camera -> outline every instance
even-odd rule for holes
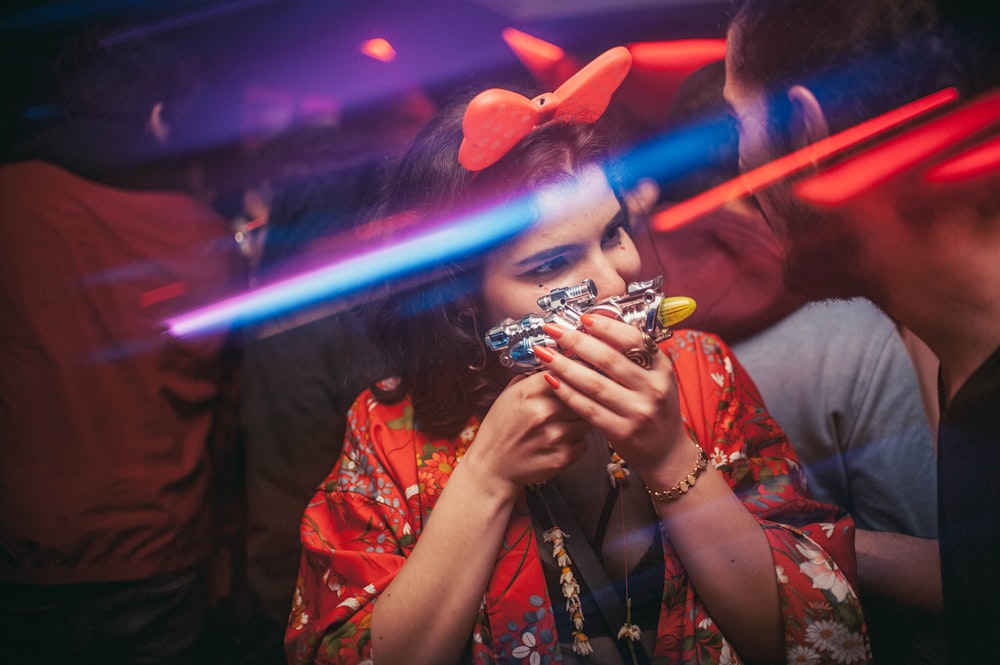
[[[646,333],[657,342],[667,339],[671,333],[669,327],[689,316],[695,309],[695,300],[685,297],[666,297],[661,293],[662,275],[651,280],[629,283],[626,294],[597,300],[597,289],[593,280],[587,279],[578,284],[556,288],[536,301],[541,311],[527,314],[519,319],[508,318],[488,330],[484,337],[487,347],[498,353],[501,364],[518,372],[525,373],[540,369],[540,362],[533,353],[536,346],[544,346],[559,350],[558,343],[544,332],[543,325],[550,323],[582,330],[581,316],[590,313],[601,313],[630,324]]]

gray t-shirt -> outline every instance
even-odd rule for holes
[[[916,371],[894,323],[870,302],[859,300],[807,304],[768,329],[734,345],[733,350],[758,387],[772,416],[785,430],[802,463],[815,498],[841,506],[851,513],[859,528],[936,538],[936,467],[934,443],[922,403]]]

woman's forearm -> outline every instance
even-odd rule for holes
[[[517,494],[509,486],[481,481],[472,465],[462,463],[452,474],[406,563],[375,603],[372,618],[372,650],[379,664],[438,665],[458,662],[472,633],[475,618],[490,578]]]
[[[744,661],[756,663],[785,663],[784,639],[774,563],[769,543],[759,523],[733,493],[721,475],[710,465],[698,478],[694,487],[678,499],[665,503],[656,502],[656,507],[671,542],[706,608]]]

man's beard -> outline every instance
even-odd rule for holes
[[[812,300],[843,299],[862,297],[877,301],[879,293],[866,266],[863,245],[855,232],[855,226],[841,213],[814,208],[803,203],[792,195],[788,182],[771,188],[765,195],[767,202],[765,218],[775,215],[781,220],[767,219],[780,243],[783,259],[783,276],[785,285],[789,290]]]

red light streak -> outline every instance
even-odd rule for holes
[[[709,189],[655,215],[652,221],[654,230],[664,232],[691,222],[732,200],[738,199],[844,150],[953,101],[959,96],[954,88],[948,88],[897,108],[811,144],[745,173],[741,176]]]
[[[632,53],[634,66],[656,71],[690,71],[708,63],[720,60],[725,57],[726,44],[724,39],[689,39],[651,42],[639,42],[628,44],[628,49]]]
[[[246,223],[242,230],[245,232],[251,231],[255,229],[266,225],[268,220],[266,216],[260,216]]]
[[[159,288],[148,291],[142,294],[140,298],[140,304],[145,307],[170,299],[181,296],[187,293],[186,281],[178,281]]]
[[[882,143],[847,161],[806,180],[796,186],[796,194],[808,202],[832,206],[841,204],[915,165],[928,159],[1000,119],[1000,93],[995,93],[967,105]]]
[[[557,45],[514,28],[506,27],[501,33],[503,39],[538,83],[551,89],[555,89],[576,72],[580,66],[574,58],[567,56],[564,50]]]
[[[547,41],[511,27],[502,29],[501,35],[510,48],[520,57],[530,56],[530,60],[539,60],[549,64],[553,64],[561,60],[566,56],[564,50],[558,46]]]
[[[948,183],[977,177],[995,170],[1000,169],[1000,137],[996,137],[971,148],[948,160],[937,165],[928,171],[926,175],[926,181],[933,183]]]

